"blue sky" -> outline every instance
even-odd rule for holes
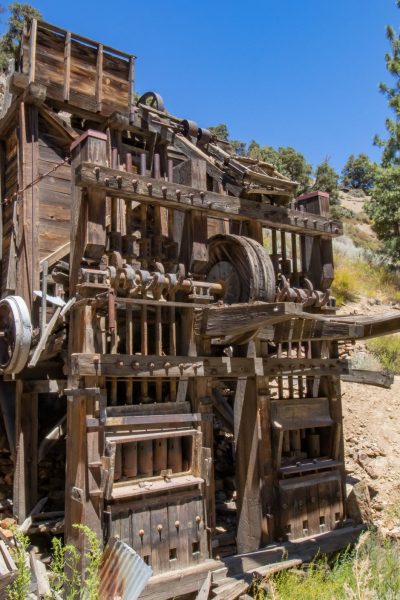
[[[291,146],[304,153],[307,159],[315,165],[328,156],[334,168],[341,169],[349,154],[365,152],[378,161],[381,152],[372,145],[373,134],[384,133],[384,120],[389,115],[385,99],[378,91],[379,81],[389,79],[385,69],[384,55],[388,48],[384,27],[390,23],[399,29],[400,13],[393,0],[245,0],[163,1],[159,0],[77,1],[36,0],[32,2],[49,22],[138,56],[135,88],[140,92],[155,90],[162,94],[169,112],[193,120],[204,127],[222,122],[227,124],[232,138],[248,141],[255,139],[261,144]]]

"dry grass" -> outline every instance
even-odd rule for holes
[[[379,533],[371,531],[363,534],[354,550],[347,550],[338,555],[333,562],[324,557],[320,558],[309,565],[301,578],[296,572],[284,571],[268,581],[269,589],[267,594],[260,585],[253,590],[253,597],[257,600],[266,600],[270,598],[274,600],[372,600],[395,599],[400,598],[400,548],[399,543],[395,541],[383,540]]]
[[[350,301],[354,301],[360,296],[368,298],[376,298],[384,302],[393,301],[400,302],[400,278],[399,274],[390,271],[383,265],[377,265],[358,258],[354,259],[337,252],[335,256],[335,276],[332,288],[332,293],[336,297],[338,306]]]
[[[400,333],[372,339],[367,342],[367,348],[379,361],[383,368],[396,374],[400,373]]]

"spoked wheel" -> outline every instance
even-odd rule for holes
[[[21,297],[17,296],[10,296],[0,301],[0,369],[5,373],[18,373],[24,368],[27,362],[32,338],[32,329],[29,311],[27,305]]]
[[[145,104],[159,111],[164,112],[165,108],[164,101],[160,94],[150,91],[142,95],[138,100],[138,104]]]
[[[256,301],[273,302],[275,298],[276,289],[275,274],[272,262],[267,252],[260,243],[247,237],[230,234],[219,234],[209,239],[209,268],[207,281],[222,283],[224,288],[222,299],[227,304],[252,302]]]

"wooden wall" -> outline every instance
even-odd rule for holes
[[[39,181],[40,198],[40,218],[39,229],[40,259],[44,258],[71,240],[70,238],[71,166],[67,162]],[[39,122],[39,175],[47,173],[65,159],[69,152],[69,146],[70,142],[49,126],[41,116]]]

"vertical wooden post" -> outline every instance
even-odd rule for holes
[[[96,87],[95,91],[96,99],[96,110],[100,113],[102,109],[103,91],[103,45],[99,43],[97,51],[96,78]]]
[[[181,259],[185,264],[188,270],[195,272],[200,272],[208,263],[207,234],[208,236],[207,221],[207,214],[197,210],[193,210],[185,213],[184,219],[181,223],[182,229],[180,233],[182,240],[180,249],[181,255]],[[204,160],[198,159],[191,159],[174,168],[174,181],[201,190],[207,190],[207,183],[206,164]]]
[[[200,412],[203,416],[202,427],[202,447],[210,449],[211,458],[213,455],[213,443],[214,439],[213,426],[213,414],[210,385],[210,380],[204,376],[191,379],[190,386],[191,391],[192,409],[196,412]],[[207,517],[208,525],[212,531],[216,524],[215,509],[215,481],[212,467],[209,476],[209,486],[207,486],[205,491],[206,499]]]
[[[65,507],[65,536],[67,541],[84,551],[86,542],[83,536],[73,527],[73,523],[81,523],[89,526],[101,538],[102,503],[98,496],[89,494],[96,486],[91,472],[88,468],[88,455],[100,457],[102,441],[101,433],[88,433],[86,429],[86,416],[94,414],[94,397],[81,395],[68,398],[67,411],[67,461]],[[71,228],[70,279],[70,294],[74,294],[78,278],[78,274],[82,259],[87,257],[99,261],[104,253],[106,241],[105,216],[105,194],[97,191],[88,192],[74,185],[75,177],[75,170],[81,162],[86,160],[99,165],[106,165],[107,135],[90,129],[71,145],[72,157]],[[96,352],[94,329],[95,308],[86,305],[71,311],[69,327],[69,355],[75,352],[92,353]],[[69,373],[68,382],[70,388],[97,386],[97,381],[86,378],[82,382]]]
[[[273,541],[274,533],[274,498],[273,489],[274,483],[271,438],[270,399],[269,390],[269,382],[268,377],[256,377],[257,399],[257,406],[259,418],[258,426],[259,430],[258,436],[259,442],[259,458],[260,482],[262,509],[262,520],[261,524],[262,540],[263,545]]]
[[[35,393],[23,394],[23,381],[17,380],[15,386],[15,394],[16,410],[15,414],[16,432],[16,445],[15,468],[13,490],[13,511],[19,523],[23,522],[37,501],[37,461],[38,439],[38,395]]]
[[[64,86],[63,91],[64,101],[67,102],[69,101],[70,93],[70,85],[71,63],[71,32],[68,31],[66,34],[64,49]]]
[[[262,511],[260,494],[259,449],[258,413],[256,397],[257,393],[255,378],[238,378],[234,404],[234,424],[235,456],[237,499],[237,553],[253,551],[259,548],[262,538],[261,524],[262,520]]]
[[[32,308],[33,290],[39,288],[40,269],[39,262],[39,185],[37,180],[39,175],[38,117],[38,106],[21,103],[19,115],[19,157],[20,161],[19,178],[19,187],[20,193],[18,205],[18,217],[19,223],[17,245],[17,256],[16,293],[22,297],[30,308]]]
[[[31,27],[29,45],[29,82],[33,82],[35,80],[36,60],[36,50],[37,28],[37,19],[33,19],[31,23]]]
[[[100,457],[102,441],[100,433],[88,433],[86,429],[86,417],[94,414],[95,402],[93,397],[83,395],[68,397],[67,409],[66,486],[65,499],[65,539],[84,552],[86,539],[72,526],[76,523],[81,523],[90,527],[102,540],[102,505],[98,498],[91,498],[92,476],[88,467],[88,455],[97,452]],[[96,351],[93,330],[95,308],[87,305],[73,310],[70,315],[69,338],[69,354],[76,352],[92,353]],[[79,388],[79,382],[76,377],[69,375],[68,380],[69,388]],[[99,384],[92,378],[85,378],[83,382],[83,388]]]
[[[103,166],[107,164],[107,135],[93,130],[88,130],[71,145],[72,160],[71,197],[71,226],[70,295],[74,294],[80,265],[83,258],[89,258],[93,260],[100,261],[105,251],[106,241],[106,196],[104,192],[94,191],[89,192],[75,185],[75,170],[83,160]]]

